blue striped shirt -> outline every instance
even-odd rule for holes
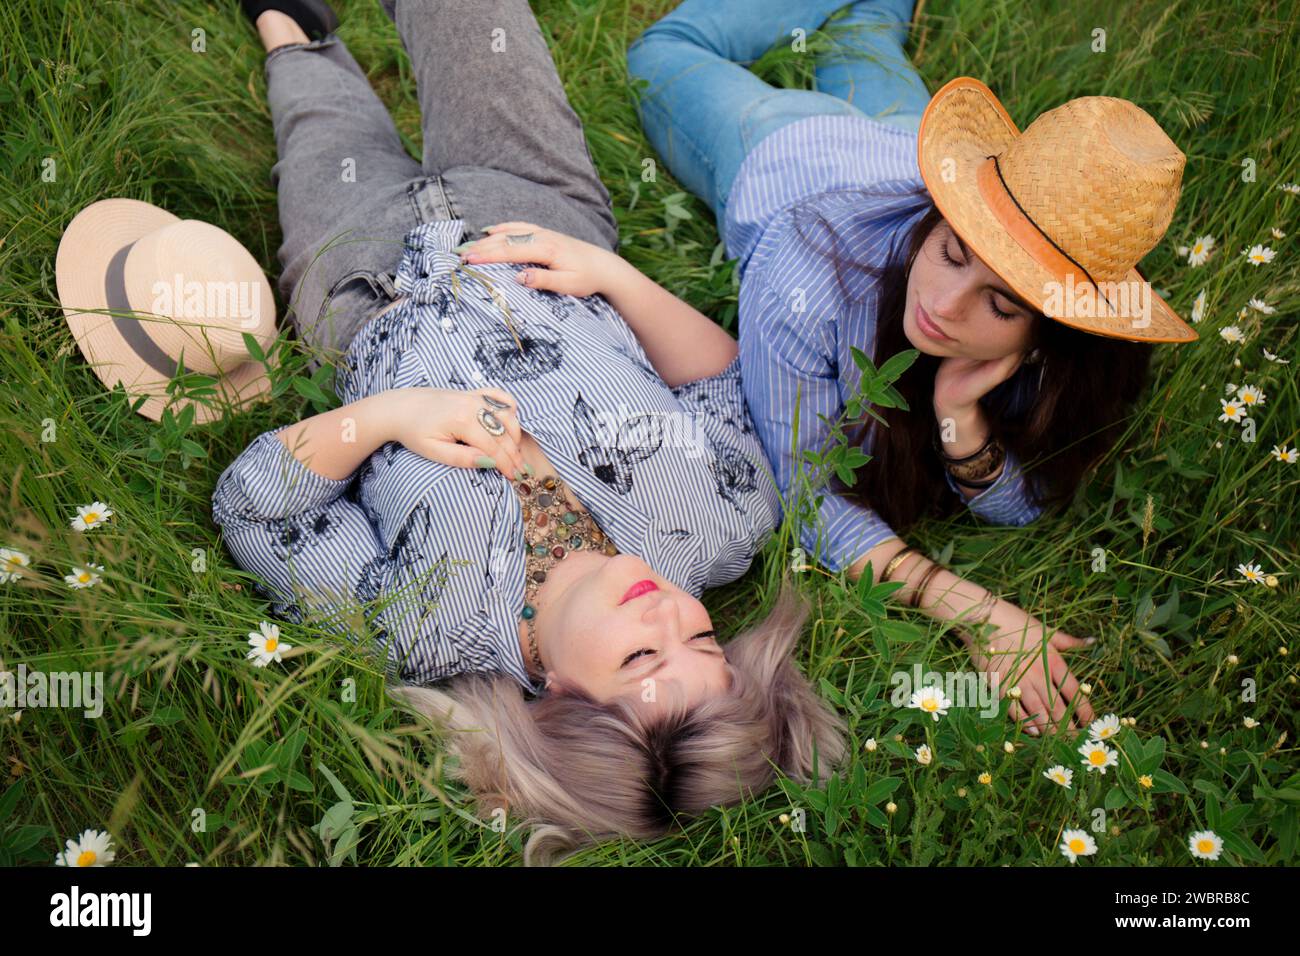
[[[847,260],[883,265],[892,242],[899,242],[924,213],[924,205],[905,195],[923,184],[917,166],[917,133],[864,117],[825,115],[797,120],[764,137],[744,159],[728,199],[723,230],[729,256],[739,259],[739,345],[748,407],[783,494],[788,495],[806,449],[822,451],[830,430],[820,416],[836,421],[859,386],[860,374],[849,349],[857,346],[880,365],[884,357],[873,355],[877,298],[876,281],[857,270],[845,270],[846,298],[837,287],[833,264],[800,241],[794,227],[792,206],[804,199],[841,236],[840,256]],[[824,488],[818,523],[801,529],[801,544],[825,566],[838,572],[896,533],[873,509]],[[1030,499],[1018,458],[1009,449],[1001,476],[993,485],[965,502],[971,511],[996,524],[1024,525],[1043,513]],[[865,206],[859,191],[868,187],[886,196]],[[795,402],[799,393],[798,446],[792,449]],[[964,498],[951,476],[943,472],[953,493]]]
[[[535,438],[555,468],[620,552],[636,554],[671,582],[694,595],[742,576],[780,517],[780,498],[744,402],[738,356],[719,375],[669,388],[658,375],[629,326],[601,295],[573,298],[513,282],[522,263],[461,266],[451,249],[461,241],[463,220],[426,222],[409,233],[395,284],[407,301],[362,325],[339,366],[335,387],[345,404],[390,389],[420,386],[462,389],[497,386],[515,397],[521,428]],[[213,492],[213,517],[238,564],[265,582],[274,613],[300,623],[306,604],[324,613],[320,624],[356,638],[369,620],[399,680],[420,684],[471,671],[505,672],[533,693],[541,687],[527,672],[518,639],[519,616],[524,603],[525,549],[521,501],[509,481],[496,470],[449,467],[388,441],[346,479],[327,479],[304,466],[276,436],[288,424],[259,435],[222,473]],[[505,324],[501,303],[507,307],[520,342]]]

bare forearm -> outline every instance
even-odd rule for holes
[[[393,438],[395,407],[394,392],[390,391],[370,396],[332,410],[305,419],[279,432],[277,436],[297,459],[315,473],[330,479],[345,478],[354,472],[374,451]]]
[[[735,340],[712,320],[650,279],[620,257],[615,256],[609,281],[601,293],[623,317],[638,339],[658,374],[670,387],[717,375],[733,361],[739,349]]]
[[[990,592],[978,584],[960,577],[946,568],[934,574],[925,585],[919,608],[937,619],[973,621],[983,617],[989,606]],[[908,555],[894,568],[889,580],[903,582],[904,586],[894,593],[894,600],[909,604],[922,578],[934,563],[922,554],[913,553]],[[907,545],[902,539],[895,537],[879,544],[855,561],[848,570],[849,577],[855,581],[860,577],[868,563],[872,566],[872,581],[880,582],[888,563]],[[960,633],[964,643],[970,644],[970,635],[964,629]]]

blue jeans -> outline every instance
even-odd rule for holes
[[[401,259],[406,232],[426,221],[464,219],[467,240],[479,238],[487,224],[513,220],[529,221],[616,251],[619,234],[609,195],[593,164],[580,120],[570,106],[547,44],[527,0],[382,0],[411,59],[421,113],[423,153],[417,160],[407,152],[386,107],[371,87],[367,76],[337,36],[275,48],[266,58],[267,92],[279,157],[273,169],[282,231],[280,292],[290,304],[290,317],[311,358],[311,368],[334,363],[346,350],[359,327],[394,301],[393,273]],[[498,31],[510,38],[509,55],[494,55],[491,44]]]
[[[627,49],[629,76],[649,83],[636,104],[645,133],[676,179],[712,208],[721,234],[725,220],[725,208],[734,178],[748,152],[767,135],[796,120],[821,114],[866,116],[916,131],[931,94],[903,52],[915,0],[862,0],[847,5],[845,0],[687,0],[650,27]],[[775,89],[746,69],[777,42],[794,42],[794,29],[810,33],[845,5],[850,11],[826,30],[838,41],[836,49],[820,58],[815,69],[817,91]]]

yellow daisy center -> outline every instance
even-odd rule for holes
[[[1214,849],[1214,845],[1213,841],[1207,839],[1203,839],[1197,842],[1198,851],[1204,854],[1208,854],[1212,853]]]
[[[922,700],[922,709],[933,712],[938,709],[938,703],[936,699],[932,698],[926,698]]]
[[[1085,852],[1086,846],[1083,840],[1077,837],[1070,840],[1068,844],[1071,851],[1077,854]]]
[[[267,639],[265,646],[266,651],[270,652],[274,652],[278,645],[278,639],[272,637]]]
[[[1100,766],[1105,763],[1105,754],[1101,749],[1090,751],[1088,758],[1091,764]]]
[[[90,574],[84,571],[78,576],[80,581],[85,582],[90,579]]]
[[[85,850],[77,857],[77,866],[84,867],[93,866],[97,858],[96,853],[92,850]]]
[[[84,517],[84,521],[88,523],[93,523],[97,521],[99,517],[99,513],[91,511],[87,513]]]
[[[1193,247],[1193,253],[1200,255],[1204,248],[1204,244],[1198,241]]]

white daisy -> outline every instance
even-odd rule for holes
[[[1112,713],[1091,722],[1089,726],[1090,740],[1099,742],[1111,739],[1120,732],[1120,723],[1117,715]]]
[[[1074,864],[1079,856],[1088,856],[1096,853],[1097,848],[1094,839],[1084,830],[1076,829],[1065,831],[1062,836],[1063,841],[1060,846],[1060,851]]]
[[[1282,359],[1276,354],[1271,352],[1265,348],[1260,349],[1264,356],[1268,361],[1280,364],[1290,364],[1290,360]]]
[[[1251,298],[1248,302],[1248,306],[1263,314],[1275,314],[1276,308],[1269,305],[1259,298]]]
[[[1274,250],[1260,244],[1256,244],[1248,250],[1243,250],[1243,254],[1251,264],[1256,266],[1273,261],[1275,254]]]
[[[1288,193],[1300,195],[1300,184],[1292,183],[1285,183],[1277,187],[1281,190]]]
[[[70,523],[72,528],[79,531],[86,531],[99,527],[110,516],[115,513],[104,503],[98,500],[89,505],[77,507],[77,515]]]
[[[1222,852],[1223,844],[1222,840],[1217,834],[1210,830],[1196,831],[1190,835],[1188,843],[1189,849],[1193,856],[1200,859],[1217,860]]]
[[[1261,566],[1258,564],[1239,564],[1236,569],[1249,581],[1262,584],[1263,582],[1263,576],[1261,572]]]
[[[1203,265],[1212,253],[1216,242],[1213,236],[1207,235],[1196,238],[1188,253],[1188,261],[1191,266],[1196,267]]]
[[[1283,446],[1274,445],[1271,450],[1271,454],[1274,459],[1287,464],[1294,464],[1300,456],[1296,448],[1287,448]]]
[[[917,749],[915,755],[917,762],[923,766],[929,766],[932,760],[932,753],[930,749],[927,745],[922,744]]]
[[[1249,385],[1243,385],[1239,390],[1237,396],[1243,405],[1249,408],[1263,405],[1265,401],[1265,395],[1258,387]]]
[[[31,565],[31,559],[26,553],[10,548],[0,548],[0,583],[8,583],[19,579],[22,575],[21,570]]]
[[[1187,256],[1189,252],[1189,247],[1185,245],[1177,245],[1176,248],[1176,255],[1181,258]]]
[[[273,660],[278,663],[282,661],[282,652],[290,650],[292,646],[280,640],[278,625],[267,621],[261,621],[259,632],[248,632],[248,642],[251,647],[246,656],[257,667],[265,667]]]
[[[1191,312],[1191,321],[1198,324],[1204,316],[1206,304],[1206,292],[1203,288],[1195,298]]]
[[[1224,422],[1230,421],[1235,422],[1239,422],[1244,414],[1244,407],[1241,403],[1224,399],[1220,399],[1222,407],[1222,413],[1217,420]]]
[[[874,752],[877,748],[877,741],[873,738],[868,738],[864,744],[864,749],[869,752]]]
[[[1257,720],[1249,716],[1245,716],[1243,719],[1243,724],[1246,729],[1254,729],[1259,725]]]
[[[86,829],[76,841],[68,839],[64,850],[56,856],[55,865],[74,867],[82,867],[103,866],[112,862],[115,857],[111,836],[105,831]]]
[[[953,705],[952,701],[947,698],[943,690],[936,686],[926,686],[912,694],[908,706],[919,709],[923,712],[929,714],[936,723],[941,715],[946,715],[947,709]]]
[[[95,571],[102,572],[104,569],[103,565],[92,565],[86,567],[74,566],[71,573],[64,576],[65,581],[73,588],[77,589],[90,587],[96,584],[101,580],[101,576]]]
[[[1272,237],[1277,240],[1285,239],[1286,233],[1274,226],[1271,230]]]
[[[1118,756],[1117,752],[1096,741],[1090,741],[1078,748],[1078,752],[1083,756],[1083,763],[1090,771],[1097,770],[1104,776],[1107,767],[1118,765]]]
[[[1072,781],[1073,771],[1058,764],[1042,772],[1043,776],[1066,789],[1070,789]]]
[[[1240,330],[1236,325],[1229,325],[1220,330],[1221,337],[1226,341],[1232,343],[1240,343],[1246,341]]]

